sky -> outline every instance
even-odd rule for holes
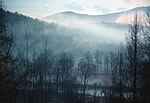
[[[137,7],[144,6],[150,6],[150,0],[3,0],[4,4],[6,8],[6,10],[8,10],[12,12],[17,12],[22,14],[28,16],[35,18],[42,18],[59,12],[70,11],[72,11],[78,13],[92,15],[102,15],[104,14],[118,12],[130,9]]]

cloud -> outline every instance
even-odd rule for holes
[[[117,12],[123,10],[131,9],[140,6],[150,6],[150,4],[149,0],[6,0],[5,2],[4,0],[7,10],[14,12],[16,12],[16,11],[20,13],[25,14],[32,17],[37,17],[37,14],[40,18],[56,13],[66,11],[74,11],[78,13],[82,13],[92,15],[104,14],[109,13]]]
[[[105,8],[98,5],[95,5],[94,7],[98,12],[105,13],[109,13],[111,11],[107,8]]]
[[[75,2],[68,2],[70,3],[66,2],[68,3],[64,3],[64,7],[69,8],[67,9],[77,10],[81,11],[85,9],[84,8]]]
[[[129,4],[133,6],[150,6],[150,1],[148,0],[123,0],[124,2]]]
[[[126,8],[118,8],[117,11],[127,10],[126,9]]]
[[[45,9],[50,9],[50,6],[47,4],[44,5],[40,8]]]
[[[130,5],[131,1],[132,0],[122,0],[126,3],[129,3]]]

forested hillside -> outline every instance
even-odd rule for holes
[[[93,24],[86,25],[90,22],[77,26],[82,28],[69,27],[53,23],[48,23],[16,13],[12,13],[5,10],[2,2],[0,2],[0,103],[150,103],[150,97],[149,93],[150,89],[150,75],[149,77],[150,69],[150,16],[148,12],[143,18],[146,22],[141,22],[139,14],[135,14],[133,20],[129,25],[125,25],[125,27],[128,27],[126,33],[123,25],[107,23]],[[118,35],[121,38],[117,38]]]
[[[26,47],[27,37],[28,35],[28,40],[30,48],[29,49],[30,54],[34,53],[33,52],[33,49],[36,48],[36,53],[41,53],[46,42],[48,43],[47,48],[48,48],[55,52],[59,53],[63,51],[69,52],[73,53],[77,57],[82,55],[85,52],[89,51],[93,52],[98,49],[100,49],[104,51],[107,50],[113,50],[113,48],[117,46],[117,43],[112,39],[107,36],[107,37],[102,36],[104,35],[103,31],[98,35],[94,33],[93,34],[88,31],[77,28],[70,28],[60,25],[53,23],[48,24],[48,23],[41,21],[37,19],[33,19],[29,17],[27,17],[17,13],[12,13],[8,11],[7,11],[5,16],[6,18],[5,19],[7,27],[8,32],[13,34],[15,37],[17,43],[17,47],[22,47],[20,48],[25,49]]]

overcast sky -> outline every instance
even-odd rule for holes
[[[16,12],[35,18],[39,18],[46,17],[46,16],[60,12],[67,11],[73,11],[79,13],[87,14],[92,15],[100,15],[110,13],[117,12],[133,8],[141,6],[150,6],[150,0],[3,0],[7,10],[14,12]]]

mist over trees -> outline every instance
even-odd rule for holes
[[[95,47],[87,45],[81,44],[79,48],[76,43],[81,40],[75,35],[80,35],[81,31],[74,33],[75,29],[68,31],[65,27],[61,26],[57,26],[57,24],[49,24],[39,20],[23,16],[23,15],[6,11],[2,1],[0,1],[0,103],[149,103],[150,101],[150,75],[149,77],[150,69],[150,16],[148,12],[143,19],[147,20],[146,24],[141,22],[139,17],[140,15],[135,14],[134,21],[128,25],[128,31],[126,34],[125,42],[116,46],[109,44],[97,43]],[[98,45],[102,48],[94,48]]]
[[[121,29],[122,28],[123,30],[123,26],[120,26],[120,28],[118,32],[117,28],[113,28],[114,27],[112,24],[112,26],[110,25],[111,28],[107,28],[107,25],[105,24],[92,26],[93,28],[89,28],[91,27],[87,24],[86,25],[87,27],[84,26],[85,30],[78,28],[74,28],[68,27],[54,23],[47,23],[43,21],[41,21],[37,19],[33,19],[29,17],[23,16],[23,15],[16,12],[17,13],[12,13],[8,11],[6,11],[5,16],[6,20],[6,24],[8,28],[8,32],[12,31],[11,30],[11,28],[14,35],[15,35],[17,48],[21,48],[25,50],[26,44],[23,42],[26,42],[25,36],[26,38],[26,33],[28,33],[29,39],[29,55],[31,56],[34,49],[34,48],[38,48],[37,54],[40,54],[42,51],[44,44],[43,40],[47,39],[48,41],[48,43],[47,48],[51,49],[54,52],[60,53],[61,51],[68,52],[68,51],[72,53],[75,57],[76,58],[80,58],[85,52],[89,51],[93,53],[94,51],[98,49],[105,50],[114,50],[114,48],[117,48],[118,44],[116,43],[121,41],[119,40],[114,40],[110,37],[116,38],[112,35],[114,31],[117,37],[117,34],[120,35],[119,33],[122,33],[122,36],[120,39],[122,39],[124,34]],[[103,28],[106,28],[110,31],[110,33],[111,37],[106,36],[104,35]],[[94,27],[95,28],[97,28],[95,31]],[[100,27],[100,31],[99,29]]]
[[[112,77],[112,86],[110,90],[109,90],[108,101],[105,102],[114,103],[143,103],[141,102],[148,103],[150,100],[148,95],[149,93],[145,91],[149,91],[150,87],[149,85],[150,81],[149,77],[147,74],[149,71],[149,65],[150,67],[149,60],[149,55],[145,52],[143,51],[147,51],[148,47],[146,47],[150,44],[147,45],[148,41],[147,40],[150,34],[147,32],[150,31],[146,28],[149,27],[149,23],[145,26],[139,22],[139,18],[138,15],[135,14],[135,18],[133,22],[129,27],[129,31],[127,35],[126,36],[126,42],[124,46],[120,49],[116,57],[116,65],[113,70]],[[149,16],[148,14],[145,18],[148,20],[149,20]],[[146,79],[145,77],[146,75]]]

